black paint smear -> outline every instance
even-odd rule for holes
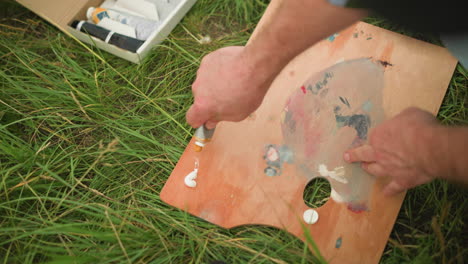
[[[358,115],[345,116],[339,115],[335,115],[336,121],[337,122],[339,127],[347,126],[355,129],[359,138],[365,140],[367,139],[368,130],[370,126],[370,118],[368,115],[356,114]]]
[[[343,104],[346,104],[343,98],[340,96],[339,98]]]
[[[386,61],[378,60],[379,63],[385,67],[389,66],[393,66],[394,65]]]
[[[351,108],[349,103],[347,99],[340,96],[339,97],[339,98],[343,104],[347,105],[350,109]]]

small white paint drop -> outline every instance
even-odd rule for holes
[[[194,180],[197,178],[198,170],[199,169],[195,169],[187,175],[184,180],[185,185],[188,187],[195,188],[197,184],[198,183]]]
[[[317,211],[313,209],[309,209],[305,211],[304,211],[303,215],[303,219],[305,223],[310,224],[314,224],[318,222],[319,216]]]
[[[320,164],[318,168],[318,171],[321,176],[325,177],[329,177],[341,183],[346,184],[348,183],[348,180],[344,177],[345,173],[345,171],[344,167],[336,167],[334,170],[330,171],[328,169],[326,165],[322,164]]]
[[[195,158],[194,169],[194,170],[187,175],[184,179],[184,182],[187,187],[194,188],[196,187],[197,183],[195,180],[197,178],[198,174],[199,162],[198,158]]]

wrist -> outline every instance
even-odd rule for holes
[[[445,178],[449,177],[452,173],[451,169],[452,167],[450,163],[451,158],[451,154],[449,148],[448,140],[449,134],[449,128],[437,123],[422,131],[423,144],[429,147],[426,149],[427,155],[423,155],[427,158],[424,161],[424,166],[428,169],[431,179],[441,178]]]
[[[444,157],[445,157],[443,166],[441,166],[443,169],[440,174],[442,179],[468,184],[468,159],[467,155],[468,151],[468,127],[444,126],[441,129],[439,140]]]
[[[244,50],[243,55],[242,53],[244,63],[249,74],[253,74],[255,79],[254,84],[260,89],[264,92],[266,92],[275,78],[283,68],[288,61],[284,59],[282,59],[276,54],[264,49],[256,47],[252,45],[247,45]]]

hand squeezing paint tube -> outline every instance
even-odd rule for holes
[[[85,21],[80,21],[76,20],[72,22],[71,26],[82,32],[88,33],[90,35],[100,39],[110,44],[114,45],[118,47],[132,52],[136,52],[140,46],[144,43],[144,41],[133,38],[120,34],[108,30],[101,27]]]
[[[159,24],[157,22],[149,20],[144,18],[126,14],[113,10],[109,9],[90,7],[87,11],[87,18],[97,24],[105,18],[107,18],[129,26],[134,27],[136,34],[136,38],[142,40],[146,40],[157,28]]]
[[[210,142],[215,130],[214,128],[212,129],[208,129],[204,126],[206,125],[203,125],[196,129],[194,136],[195,137],[194,150],[197,152],[201,152],[206,143]]]

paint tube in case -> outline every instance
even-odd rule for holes
[[[108,30],[101,27],[85,21],[80,21],[76,20],[72,22],[71,26],[82,32],[88,33],[90,35],[100,39],[107,43],[114,45],[118,47],[135,53],[138,49],[144,42],[144,41],[133,38],[120,34]]]
[[[196,129],[194,136],[195,137],[194,150],[197,152],[201,152],[206,143],[210,142],[215,130],[214,128],[212,129],[207,129],[204,124],[202,126]]]
[[[97,24],[102,20],[106,18],[116,21],[134,28],[136,33],[136,38],[141,40],[145,40],[159,27],[159,23],[144,18],[122,13],[111,9],[108,9],[91,7],[87,11],[87,18]]]

